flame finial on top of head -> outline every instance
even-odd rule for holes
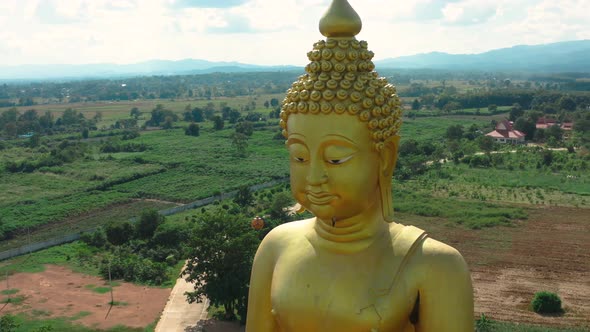
[[[319,25],[319,30],[325,37],[340,38],[353,38],[361,31],[362,23],[360,17],[347,1],[348,0],[333,0],[331,5],[321,19]]]

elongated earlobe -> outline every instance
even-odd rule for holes
[[[393,208],[392,193],[391,176],[387,176],[380,172],[379,181],[381,201],[382,212],[384,220],[389,223],[393,222]]]
[[[386,143],[381,153],[381,166],[379,172],[379,187],[380,191],[382,212],[384,220],[389,223],[393,222],[393,215],[394,211],[393,207],[392,190],[392,179],[393,173],[397,160],[397,152],[399,141],[399,136],[394,136],[391,140]]]

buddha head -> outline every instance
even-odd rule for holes
[[[326,38],[315,43],[307,56],[310,62],[305,69],[307,73],[299,77],[288,91],[282,104],[280,124],[291,155],[291,186],[294,196],[301,205],[319,217],[344,219],[370,207],[376,200],[380,204],[384,220],[391,221],[393,212],[391,193],[391,179],[395,165],[399,140],[398,132],[401,124],[401,104],[394,87],[374,71],[373,52],[369,51],[365,41],[358,41],[355,37],[361,30],[362,24],[359,17],[346,0],[334,0],[320,22],[320,31]]]

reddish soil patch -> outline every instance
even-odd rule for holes
[[[498,227],[476,231],[462,229],[445,225],[445,221],[434,219],[428,221],[412,216],[401,215],[402,222],[424,228],[435,238],[455,246],[463,255],[471,268],[475,294],[475,309],[477,317],[484,312],[490,319],[550,326],[590,327],[590,209],[581,209],[561,207],[541,207],[529,210],[529,219],[521,222],[515,227]],[[561,298],[566,311],[563,316],[551,317],[538,315],[530,310],[529,306],[534,294],[539,291],[549,291],[557,293]]]
[[[134,285],[129,283],[123,283],[113,288],[114,300],[123,304],[110,307],[110,293],[102,294],[97,293],[86,287],[87,285],[104,286],[104,280],[96,277],[73,272],[65,267],[48,265],[43,273],[19,273],[10,277],[10,287],[20,290],[14,297],[20,295],[25,296],[24,302],[16,305],[8,304],[1,313],[27,313],[34,316],[33,311],[43,311],[51,317],[65,317],[84,316],[74,321],[87,326],[99,328],[108,328],[118,325],[123,325],[131,327],[144,327],[153,322],[158,318],[165,305],[171,290]],[[80,312],[91,313],[85,316]]]

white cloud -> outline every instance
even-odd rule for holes
[[[5,65],[29,63],[88,63],[105,62],[128,63],[152,59],[171,59],[194,58],[264,64],[291,64],[302,65],[307,62],[306,53],[315,41],[322,38],[318,30],[318,20],[329,5],[330,0],[237,0],[218,4],[216,8],[203,8],[196,6],[203,1],[192,1],[192,7],[186,0],[183,7],[173,0],[0,0],[0,63]],[[381,0],[348,0],[363,19],[363,29],[358,38],[367,40],[377,59],[433,51],[456,53],[471,53],[518,44],[533,44],[575,39],[590,38],[590,23],[586,14],[590,11],[590,1],[564,0],[559,2],[540,0],[413,0],[402,1]]]

